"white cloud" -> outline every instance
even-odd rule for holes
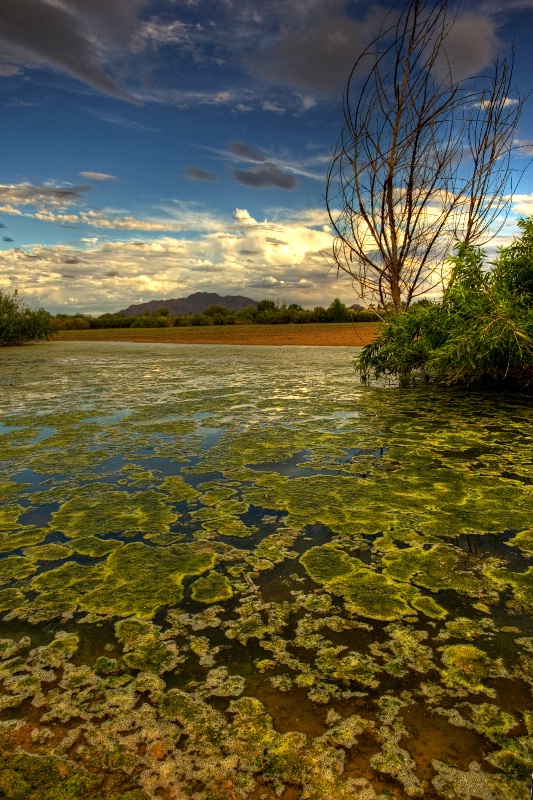
[[[114,181],[119,179],[117,177],[106,173],[95,172],[89,171],[84,171],[84,172],[77,173],[82,177],[93,180],[100,181]]]
[[[178,236],[163,232],[155,240],[103,241],[97,237],[88,238],[78,247],[63,245],[48,247],[37,245],[29,248],[8,250],[0,254],[0,285],[18,287],[27,298],[35,300],[51,310],[79,310],[99,313],[116,310],[142,300],[184,296],[196,291],[217,291],[222,294],[241,294],[255,298],[270,296],[277,300],[281,291],[286,302],[301,302],[308,306],[328,304],[335,295],[354,299],[348,278],[328,275],[328,267],[320,252],[331,248],[332,233],[294,219],[284,219],[280,211],[275,221],[257,221],[244,209],[238,209],[233,219],[206,214],[205,219],[200,209],[175,205],[176,218],[188,219],[191,225]],[[319,216],[310,214],[313,224]]]

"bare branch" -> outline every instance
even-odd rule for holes
[[[399,313],[412,299],[441,285],[446,277],[446,257],[456,239],[482,245],[495,234],[494,225],[509,209],[508,190],[512,175],[510,162],[516,128],[524,100],[509,102],[513,64],[497,60],[483,90],[471,82],[456,81],[446,55],[446,39],[455,19],[448,14],[447,1],[410,0],[395,23],[384,27],[373,44],[357,60],[348,79],[343,97],[344,123],[327,175],[326,204],[336,235],[331,256],[338,270],[348,272],[361,296],[375,300]],[[355,82],[366,63],[367,74],[356,91]]]

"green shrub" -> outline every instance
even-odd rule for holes
[[[533,220],[521,220],[519,224],[523,236],[508,247],[500,250],[491,270],[484,270],[484,252],[467,244],[458,244],[450,261],[452,265],[451,278],[440,303],[420,303],[393,317],[383,326],[377,339],[363,350],[356,360],[356,367],[363,376],[397,375],[401,381],[421,375],[447,383],[469,383],[486,380],[495,381],[511,381],[527,385],[533,380]]]
[[[31,310],[24,302],[16,290],[11,293],[0,290],[0,345],[19,345],[34,341],[47,340],[55,333],[52,322],[52,316],[42,308]]]

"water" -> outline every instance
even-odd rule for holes
[[[508,800],[525,797],[533,760],[533,669],[532,411],[529,395],[430,388],[398,389],[362,386],[352,368],[352,348],[231,347],[101,343],[56,343],[0,351],[0,580],[3,691],[0,715],[9,780],[26,781],[32,791],[51,791],[70,774],[73,799],[101,796],[114,800],[130,789],[140,798],[312,798],[482,798]],[[37,777],[35,755],[52,757]],[[18,746],[29,755],[29,762],[13,756]]]

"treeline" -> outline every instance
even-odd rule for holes
[[[327,308],[318,306],[311,310],[303,309],[299,304],[277,305],[273,300],[261,300],[256,307],[250,306],[238,311],[231,311],[220,305],[212,305],[200,314],[172,315],[168,308],[163,307],[151,312],[147,310],[138,315],[126,315],[118,313],[93,316],[82,314],[68,315],[59,313],[52,318],[52,324],[55,330],[71,330],[109,328],[152,328],[247,324],[293,324],[336,322],[367,322],[376,321],[380,318],[377,312],[372,310],[358,310],[349,308],[337,298]]]

